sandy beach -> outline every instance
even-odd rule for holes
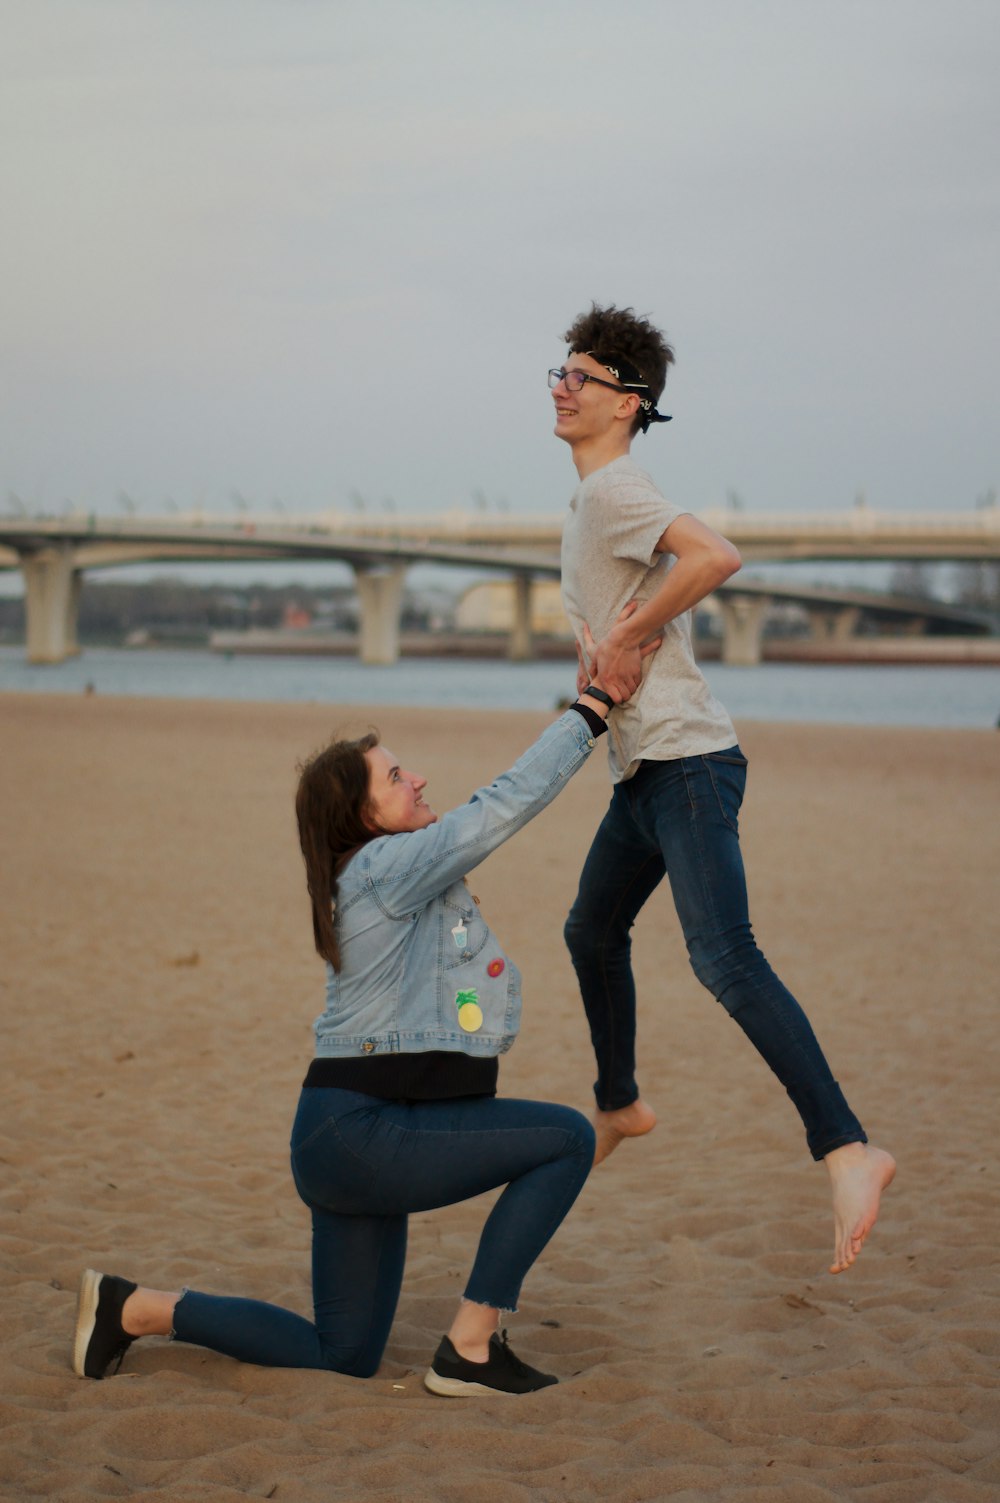
[[[635,929],[642,1088],[661,1125],[594,1170],[575,1209],[529,1278],[511,1341],[529,1362],[560,1375],[560,1385],[527,1399],[443,1400],[426,1393],[420,1380],[459,1294],[491,1197],[412,1219],[407,1279],[386,1358],[374,1380],[258,1368],[161,1339],[133,1346],[118,1377],[96,1384],[72,1376],[70,1348],[79,1271],[88,1264],[166,1289],[188,1285],[310,1309],[308,1217],[288,1174],[287,1136],[322,994],[291,810],[296,763],[335,731],[379,727],[387,744],[428,776],[434,804],[449,808],[508,765],[546,722],[547,715],[9,695],[0,700],[3,807],[0,1121],[0,1499],[103,1499],[403,1503],[692,1500],[786,1503],[994,1503],[1000,1491],[1000,1177],[991,1137],[998,1092],[998,734],[740,723],[752,772],[742,826],[755,930],[771,962],[802,1001],[857,1114],[900,1163],[879,1224],[854,1270],[833,1279],[826,1172],[809,1159],[796,1113],[736,1027],[691,975],[668,893],[656,894]],[[610,790],[602,750],[541,817],[477,871],[470,885],[526,976],[524,1032],[501,1068],[501,1092],[591,1106],[590,1046],[561,930],[583,857]]]

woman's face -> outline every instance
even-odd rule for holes
[[[369,793],[371,822],[380,832],[393,833],[416,831],[436,822],[437,816],[430,806],[423,801],[422,791],[426,786],[426,779],[414,772],[403,769],[393,754],[385,746],[379,745],[364,753],[369,767]]]

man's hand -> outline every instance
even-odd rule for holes
[[[642,677],[642,660],[657,650],[662,641],[662,631],[635,648],[622,647],[615,639],[615,630],[629,619],[638,607],[638,602],[630,600],[618,615],[615,625],[601,643],[595,643],[588,625],[583,624],[583,645],[577,644],[578,665],[577,692],[582,693],[589,683],[596,682],[608,692],[617,704],[627,701],[640,685]]]
[[[654,551],[674,553],[675,561],[657,592],[640,606],[631,601],[596,647],[583,642],[590,674],[601,679],[603,687],[619,701],[629,698],[641,682],[641,661],[653,641],[662,640],[662,627],[695,606],[740,568],[740,554],[730,542],[693,517],[683,513],[664,531]],[[637,611],[641,612],[638,625],[630,619]]]
[[[593,648],[591,661],[594,676],[599,678],[602,684],[618,703],[628,700],[641,683],[642,663],[642,649],[638,647],[622,647],[614,640],[613,631]]]

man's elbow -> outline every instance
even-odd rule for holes
[[[738,549],[726,539],[721,538],[713,551],[713,568],[716,576],[715,585],[720,585],[737,573],[742,565],[742,560]]]

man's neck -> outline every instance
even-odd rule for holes
[[[597,470],[602,468],[616,459],[629,454],[631,445],[631,434],[626,434],[623,439],[613,434],[590,439],[584,439],[572,447],[572,458],[581,481]]]

